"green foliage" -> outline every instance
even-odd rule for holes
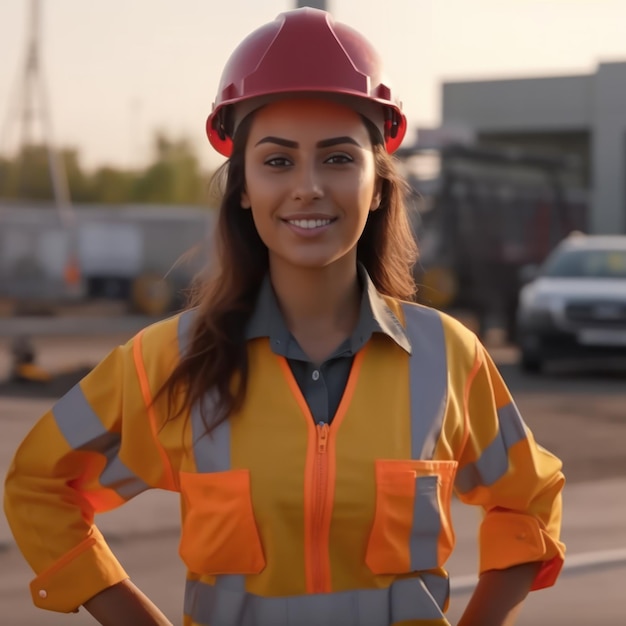
[[[200,169],[198,161],[189,143],[185,140],[172,141],[160,133],[155,137],[154,156],[152,164],[136,178],[133,185],[132,194],[133,201],[137,202],[154,203],[158,202],[171,203],[197,204],[202,202],[205,185]]]
[[[88,174],[81,166],[78,150],[66,149],[59,154],[65,169],[70,196],[73,202],[87,203],[124,204],[128,203],[205,205],[209,203],[207,191],[209,176],[202,172],[197,158],[189,142],[185,139],[173,140],[158,132],[154,142],[154,152],[152,160],[144,170],[129,170],[107,166],[103,166]],[[0,198],[42,201],[49,201],[54,197],[49,166],[48,151],[44,145],[25,146],[14,159],[0,158]]]
[[[86,201],[108,204],[119,204],[132,202],[132,189],[137,173],[125,171],[108,166],[104,166],[96,170],[90,178],[89,191],[89,197]]]
[[[53,195],[50,176],[48,170],[48,153],[44,145],[31,145],[23,148],[14,160],[5,160],[3,164],[2,187],[2,195],[11,198],[26,198],[34,200],[47,200]]]

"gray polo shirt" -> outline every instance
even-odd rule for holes
[[[312,362],[288,330],[269,277],[266,276],[259,292],[255,309],[246,327],[246,340],[268,336],[272,352],[286,358],[316,423],[330,423],[338,407],[346,386],[355,354],[364,346],[374,333],[383,334],[410,354],[411,348],[408,338],[401,324],[377,290],[363,266],[359,265],[358,272],[362,293],[359,318],[353,333],[319,366]]]

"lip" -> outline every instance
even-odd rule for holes
[[[296,220],[335,220],[336,216],[331,215],[327,214],[307,212],[297,213],[290,214],[279,218],[283,221]]]

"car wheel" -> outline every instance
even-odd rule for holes
[[[521,367],[524,372],[532,374],[538,374],[542,372],[543,366],[543,362],[541,358],[535,354],[531,354],[522,352],[521,361]]]

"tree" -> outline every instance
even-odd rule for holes
[[[197,158],[189,141],[184,138],[173,140],[161,132],[155,135],[153,160],[145,169],[139,171],[103,166],[90,173],[86,173],[81,166],[78,150],[65,148],[60,155],[65,168],[71,201],[81,203],[121,204],[130,203],[163,204],[183,204],[206,205],[215,203],[215,199],[208,196],[208,177],[202,172]],[[45,145],[26,146],[12,159],[0,157],[0,197],[34,201],[52,201],[54,197],[48,162],[48,151]]]
[[[98,168],[90,178],[89,185],[89,201],[92,202],[106,204],[120,204],[130,202],[132,190],[136,175],[134,173],[106,166]]]
[[[48,153],[45,145],[35,144],[24,146],[9,164],[6,185],[4,191],[9,198],[18,198],[41,201],[53,198],[53,191],[48,162]]]
[[[162,133],[158,133],[155,139],[155,154],[153,163],[139,176],[135,183],[133,191],[133,200],[137,202],[154,203],[199,204],[205,202],[206,183],[200,169],[197,158],[188,141],[184,139],[171,140]]]

